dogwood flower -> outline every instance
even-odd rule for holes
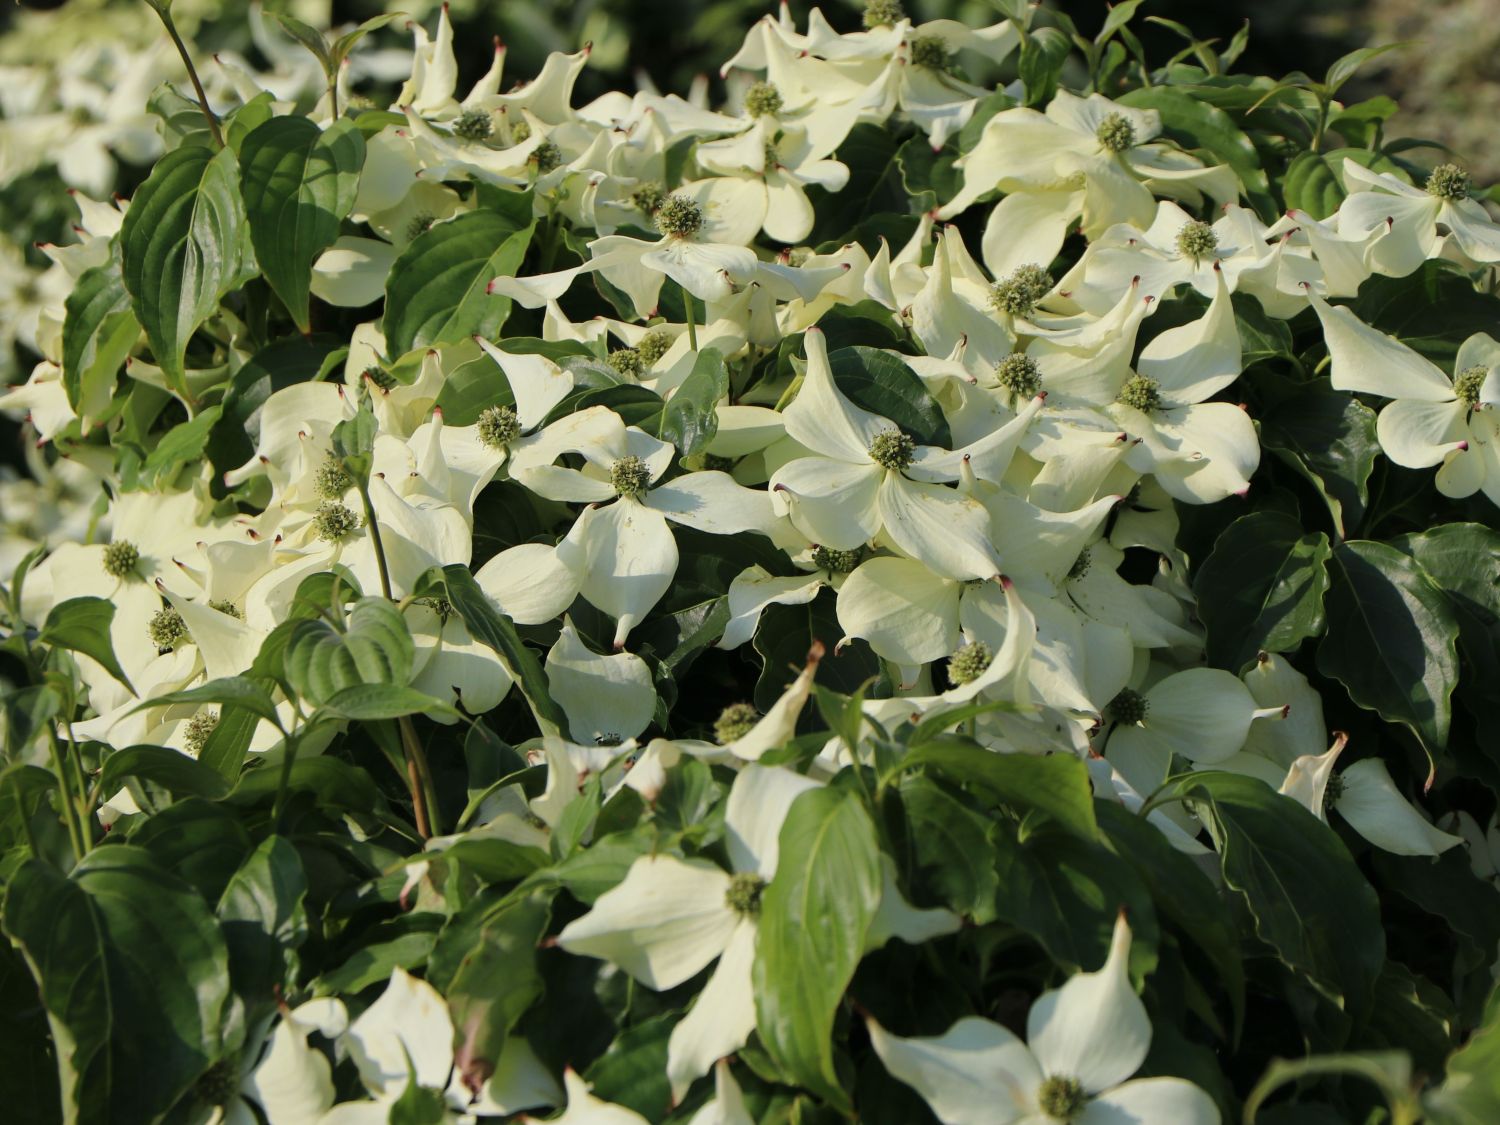
[[[1370,250],[1369,263],[1376,272],[1403,277],[1416,270],[1426,260],[1440,256],[1448,237],[1470,259],[1483,263],[1500,261],[1500,229],[1481,204],[1470,197],[1470,176],[1455,164],[1442,164],[1433,169],[1420,189],[1388,173],[1378,172],[1346,157],[1342,171],[1350,192],[1339,206],[1337,221],[1338,233],[1357,238],[1380,233]],[[1438,226],[1446,227],[1447,235],[1439,235]]]

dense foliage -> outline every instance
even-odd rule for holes
[[[331,34],[278,15],[282,71],[159,89],[117,109],[153,168],[129,198],[109,198],[116,138],[83,137],[55,169],[89,176],[70,239],[6,332],[45,357],[0,407],[28,421],[30,479],[4,482],[0,904],[0,1097],[14,1121],[434,1122],[527,1114],[567,1122],[1187,1122],[1491,1121],[1500,1116],[1500,745],[1485,721],[1500,690],[1500,229],[1463,167],[1382,138],[1389,98],[1344,105],[1338,92],[1374,50],[1340,59],[1321,81],[1234,74],[1245,37],[1149,59],[1123,2],[1093,39],[1006,0],[991,27],[909,20],[896,0],[871,0],[862,18],[765,16],[723,68],[722,98],[615,92],[575,105],[589,50],[557,54],[512,86],[502,45],[475,86],[461,91],[447,11],[420,25],[397,92],[372,99],[362,58],[393,16]]]

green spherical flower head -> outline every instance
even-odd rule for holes
[[[411,218],[407,225],[406,236],[408,241],[414,240],[429,230],[435,222],[435,217],[428,213],[419,213]]]
[[[651,479],[650,469],[642,459],[634,455],[628,455],[615,461],[610,468],[610,481],[618,496],[638,499],[646,493]]]
[[[747,872],[734,875],[726,892],[725,902],[731,909],[745,918],[758,916],[766,882],[761,876],[752,872]]]
[[[867,30],[887,26],[893,26],[907,17],[899,0],[868,0],[862,19],[863,25]]]
[[[1117,402],[1150,415],[1162,409],[1163,402],[1160,385],[1156,380],[1136,374],[1124,384],[1117,396]]]
[[[646,367],[639,350],[633,347],[626,347],[611,351],[607,358],[608,365],[622,376],[628,379],[637,380],[644,374]]]
[[[891,428],[877,434],[869,447],[868,454],[874,462],[889,470],[902,471],[911,464],[915,453],[915,443],[911,437],[897,429]]]
[[[702,228],[704,221],[703,211],[698,203],[687,195],[675,194],[664,199],[655,213],[655,222],[658,229],[663,235],[678,238],[689,238],[695,236]]]
[[[647,181],[638,185],[630,197],[632,205],[647,215],[654,215],[661,207],[666,197],[662,184],[652,181]]]
[[[771,141],[767,141],[764,146],[763,157],[763,170],[767,172],[772,171],[780,166],[779,152],[775,143]]]
[[[510,131],[512,140],[512,144],[519,144],[529,140],[532,134],[532,129],[529,123],[525,119],[517,122],[512,126]]]
[[[353,486],[353,481],[338,458],[329,453],[316,471],[314,483],[317,494],[326,501],[341,498],[347,490]]]
[[[861,551],[857,549],[851,550],[833,549],[819,545],[814,547],[811,560],[818,569],[841,574],[851,573],[861,562]]]
[[[313,521],[319,538],[328,542],[337,542],[346,538],[360,527],[360,519],[352,510],[340,503],[333,501],[326,501],[320,505]]]
[[[1041,389],[1041,378],[1038,364],[1034,359],[1022,353],[1016,352],[1006,357],[995,367],[995,377],[999,385],[1015,396],[1028,399],[1036,396]]]
[[[1465,369],[1454,378],[1454,392],[1456,397],[1470,409],[1476,408],[1479,403],[1481,390],[1488,374],[1488,368],[1481,366],[1476,366]]]
[[[1068,573],[1067,580],[1077,580],[1086,576],[1091,568],[1091,551],[1086,547],[1078,556]]]
[[[561,149],[549,139],[541,142],[532,152],[528,162],[536,164],[538,175],[543,175],[556,169],[563,162],[563,155]]]
[[[521,428],[517,413],[509,406],[500,405],[486,408],[481,413],[477,422],[477,433],[482,443],[492,449],[501,451],[520,437]]]
[[[1133,124],[1124,115],[1117,112],[1111,112],[1102,119],[1096,131],[1096,137],[1103,149],[1116,154],[1126,151],[1135,144],[1136,132]]]
[[[947,674],[950,681],[955,687],[967,684],[978,678],[990,666],[993,656],[989,646],[981,642],[975,642],[966,645],[955,652],[948,660]]]
[[[778,89],[771,83],[759,80],[749,88],[744,99],[745,110],[752,116],[777,116],[783,110],[783,99]]]
[[[1346,787],[1346,783],[1343,777],[1337,774],[1329,774],[1325,784],[1323,806],[1326,809],[1333,806],[1344,794]]]
[[[912,39],[909,49],[909,59],[912,65],[939,72],[945,72],[950,68],[953,55],[943,38],[935,36],[923,36]]]
[[[1089,1099],[1079,1079],[1066,1076],[1049,1076],[1042,1084],[1038,1092],[1038,1106],[1044,1114],[1061,1121],[1071,1121],[1082,1114]]]
[[[240,1079],[237,1066],[230,1060],[220,1060],[212,1065],[197,1081],[194,1087],[194,1094],[201,1103],[212,1106],[225,1106],[239,1093]]]
[[[1125,688],[1120,691],[1107,707],[1108,715],[1114,722],[1126,725],[1133,725],[1143,722],[1149,711],[1149,701],[1141,694],[1130,688]]]
[[[1457,165],[1450,163],[1445,163],[1435,167],[1429,175],[1425,186],[1428,193],[1436,197],[1450,201],[1468,198],[1471,185],[1471,177]]]
[[[148,636],[159,652],[170,650],[180,643],[188,639],[188,632],[184,620],[175,608],[168,606],[154,614],[148,624]]]
[[[1054,280],[1044,268],[1034,263],[1019,267],[1005,278],[998,281],[992,287],[991,304],[998,311],[1014,316],[1029,316],[1053,287]]]
[[[108,545],[104,550],[102,564],[106,573],[113,577],[124,578],[135,573],[140,559],[138,549],[129,540],[119,540]]]
[[[389,391],[398,385],[398,381],[395,376],[386,371],[378,365],[371,365],[364,370],[363,378],[373,383],[382,390]]]
[[[454,135],[466,141],[476,142],[488,139],[493,131],[493,119],[487,111],[476,109],[465,109],[452,124],[452,131]]]
[[[675,341],[669,332],[658,329],[653,329],[646,334],[636,346],[636,350],[647,367],[654,366],[670,349]]]
[[[1197,220],[1186,223],[1179,231],[1176,238],[1176,246],[1180,254],[1197,262],[1211,255],[1218,246],[1218,237],[1210,224]]]
[[[219,722],[219,712],[212,710],[198,712],[188,723],[184,735],[184,741],[189,752],[195,756],[199,755],[207,741]]]
[[[724,708],[714,725],[715,741],[722,746],[728,745],[747,734],[755,725],[761,715],[752,704],[741,702],[730,705]]]
[[[210,608],[238,620],[243,620],[244,614],[233,601],[226,599],[210,600]]]

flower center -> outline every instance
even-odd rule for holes
[[[209,737],[217,726],[220,716],[217,710],[205,710],[198,713],[188,722],[184,735],[184,742],[190,753],[196,757],[201,753]]]
[[[493,120],[488,112],[478,109],[465,109],[453,123],[452,130],[454,135],[464,140],[474,142],[488,139],[493,131]]]
[[[1117,723],[1125,725],[1134,725],[1143,722],[1149,712],[1149,701],[1141,694],[1130,688],[1125,688],[1120,691],[1107,707],[1110,718]]]
[[[993,655],[988,645],[981,642],[973,642],[959,649],[948,659],[947,674],[950,681],[954,686],[961,686],[972,682],[985,672],[992,662]]]
[[[1481,366],[1475,366],[1466,369],[1458,374],[1454,381],[1454,392],[1456,397],[1472,410],[1478,406],[1482,387],[1488,374],[1488,368]]]
[[[1429,175],[1425,187],[1428,193],[1438,198],[1452,201],[1468,198],[1472,178],[1456,164],[1445,163],[1435,167]]]
[[[1096,131],[1096,137],[1102,148],[1116,154],[1126,151],[1135,144],[1136,136],[1135,128],[1128,118],[1117,112],[1111,112],[1102,119]]]
[[[1050,274],[1039,265],[1027,263],[993,285],[991,295],[991,304],[998,311],[1015,316],[1028,316],[1050,291],[1054,283]]]
[[[501,405],[486,408],[480,415],[477,424],[477,433],[482,443],[492,449],[500,451],[519,438],[521,429],[517,414],[511,407]]]
[[[647,215],[654,215],[661,207],[665,199],[665,194],[661,184],[654,181],[647,181],[638,185],[630,197],[633,206]]]
[[[653,366],[670,350],[675,340],[668,332],[658,329],[653,329],[646,334],[635,347],[647,367]]]
[[[744,103],[746,112],[755,117],[766,116],[777,116],[783,110],[783,97],[773,83],[758,81],[751,86],[746,93]]]
[[[658,229],[663,235],[681,239],[689,238],[698,234],[704,223],[703,211],[698,203],[686,195],[675,194],[665,198],[655,212],[655,221]]]
[[[562,151],[556,143],[548,139],[541,142],[532,152],[528,162],[536,164],[538,175],[543,175],[554,170],[562,163],[563,157]]]
[[[755,873],[741,873],[733,876],[725,898],[726,904],[737,913],[745,917],[758,917],[762,897],[766,884],[765,880]]]
[[[1033,358],[1018,352],[1008,356],[997,364],[994,374],[998,384],[1015,396],[1032,399],[1039,391],[1041,386],[1041,378],[1038,364]]]
[[[178,644],[188,639],[188,631],[181,615],[174,607],[166,606],[153,615],[148,624],[148,634],[151,641],[156,647],[159,653],[170,651]]]
[[[939,72],[946,72],[951,66],[953,54],[943,39],[936,36],[923,36],[912,39],[909,49],[909,58],[912,65]]]
[[[1344,794],[1346,787],[1345,779],[1339,774],[1330,774],[1325,784],[1323,804],[1325,809],[1334,805]]]
[[[724,708],[714,725],[715,740],[721,746],[730,744],[747,734],[754,727],[760,716],[754,705],[746,702],[732,704]]]
[[[119,540],[108,545],[104,550],[102,564],[106,573],[113,577],[124,578],[134,573],[140,560],[139,552],[135,545],[127,540]]]
[[[512,140],[512,145],[520,144],[530,139],[532,132],[530,124],[523,119],[515,123],[511,128],[510,132]]]
[[[892,427],[877,434],[869,447],[868,454],[875,463],[889,470],[898,471],[907,468],[914,458],[915,444],[912,438],[899,430]]]
[[[610,468],[610,481],[618,496],[638,499],[644,495],[650,482],[650,470],[642,459],[634,455],[628,455],[615,461]]]
[[[1218,237],[1210,224],[1197,220],[1186,223],[1179,231],[1176,238],[1176,246],[1182,256],[1192,259],[1195,263],[1212,254],[1218,245]]]
[[[1044,1080],[1038,1092],[1038,1105],[1044,1114],[1063,1121],[1073,1120],[1084,1111],[1088,1098],[1079,1079],[1067,1076],[1050,1076]]]
[[[778,149],[774,141],[767,141],[764,146],[763,157],[763,171],[769,172],[774,170],[780,166]]]
[[[349,507],[334,501],[326,501],[320,505],[314,519],[314,524],[319,538],[328,542],[337,542],[349,536],[360,526],[360,519]]]
[[[608,365],[625,379],[638,380],[645,371],[645,364],[638,349],[633,347],[626,347],[611,351],[607,358]]]
[[[1150,415],[1162,409],[1162,397],[1160,384],[1155,380],[1145,376],[1135,375],[1124,384],[1117,396],[1117,402],[1146,414]]]
[[[315,473],[314,481],[315,491],[323,500],[338,500],[353,485],[353,481],[338,458],[329,452]]]
[[[885,26],[892,26],[905,18],[904,8],[898,0],[868,0],[862,18],[863,25],[867,30]]]
[[[818,569],[836,573],[848,574],[857,567],[861,559],[861,550],[838,550],[819,545],[814,547],[811,560]]]

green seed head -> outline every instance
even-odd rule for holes
[[[734,911],[744,917],[755,917],[759,914],[761,901],[766,885],[765,879],[754,873],[741,873],[734,875],[726,892],[726,904]]]
[[[536,165],[539,176],[555,170],[563,162],[563,155],[561,150],[551,139],[543,141],[533,150],[529,160]]]
[[[648,367],[654,366],[670,349],[675,341],[669,332],[658,329],[653,329],[646,334],[636,346],[638,352],[644,365]]]
[[[1041,389],[1041,378],[1038,364],[1034,359],[1022,353],[1016,352],[1006,357],[995,367],[995,377],[998,384],[1014,396],[1028,399],[1034,397]]]
[[[989,646],[981,642],[975,642],[966,645],[955,652],[948,660],[947,674],[950,681],[955,687],[967,684],[978,678],[990,666],[993,656]]]
[[[746,93],[744,100],[745,111],[752,116],[777,116],[783,110],[783,98],[779,91],[772,83],[759,81],[752,85]]]
[[[354,483],[339,459],[330,452],[316,471],[314,483],[316,492],[323,500],[334,500],[340,498]]]
[[[625,379],[637,380],[644,374],[646,366],[638,349],[633,347],[626,347],[611,351],[607,358],[607,364]]]
[[[1488,368],[1481,366],[1476,366],[1465,369],[1454,378],[1454,395],[1470,409],[1477,407],[1480,397],[1480,393],[1488,374]]]
[[[1218,237],[1210,224],[1195,220],[1187,223],[1179,230],[1176,240],[1177,249],[1182,256],[1192,259],[1195,263],[1212,254],[1218,245]]]
[[[1107,707],[1108,715],[1114,722],[1125,725],[1132,725],[1142,723],[1149,712],[1149,701],[1141,694],[1131,689],[1127,688],[1121,690]]]
[[[1160,384],[1156,380],[1136,374],[1124,384],[1117,396],[1117,402],[1146,414],[1150,415],[1162,409],[1163,402]]]
[[[1111,112],[1102,119],[1096,131],[1096,137],[1103,149],[1113,153],[1123,153],[1135,144],[1136,135],[1134,126],[1124,115],[1117,112]]]
[[[226,599],[210,600],[210,608],[239,620],[245,619],[243,613],[233,601]]]
[[[993,285],[991,295],[991,304],[998,311],[1014,316],[1029,316],[1037,305],[1052,289],[1054,282],[1050,274],[1039,265],[1027,263]]]
[[[1086,547],[1078,556],[1067,575],[1068,580],[1076,580],[1085,577],[1091,568],[1091,551]]]
[[[333,501],[326,501],[320,505],[314,518],[314,522],[319,538],[330,543],[340,541],[346,538],[360,527],[360,519],[352,510],[340,503]]]
[[[1471,184],[1471,176],[1456,165],[1449,162],[1436,166],[1429,175],[1425,186],[1428,193],[1438,198],[1452,201],[1468,198]]]
[[[909,49],[909,59],[912,65],[939,72],[946,72],[951,67],[953,54],[943,39],[936,36],[921,36],[912,40]]]
[[[863,25],[867,30],[885,26],[893,26],[907,17],[899,0],[868,0],[862,18]]]
[[[775,142],[767,141],[764,146],[763,155],[763,170],[767,172],[774,170],[780,166],[779,153]]]
[[[1038,1106],[1044,1114],[1061,1121],[1072,1121],[1084,1112],[1088,1099],[1081,1082],[1075,1078],[1064,1076],[1050,1076],[1044,1080],[1038,1092]]]
[[[487,111],[476,109],[465,109],[453,123],[452,130],[454,135],[466,141],[475,142],[487,140],[493,132],[493,119]]]
[[[517,122],[512,126],[510,131],[513,144],[520,144],[530,139],[532,132],[530,124],[523,119]]]
[[[521,428],[517,413],[509,406],[500,405],[487,408],[481,412],[477,424],[477,432],[482,444],[495,450],[503,450],[520,436]]]
[[[642,459],[634,455],[628,455],[615,461],[610,468],[610,481],[618,496],[638,499],[647,491],[650,481],[650,469]]]
[[[698,203],[686,195],[675,194],[665,198],[655,212],[655,222],[658,229],[663,235],[678,238],[689,238],[696,235],[702,228],[704,221],[703,211]]]
[[[915,450],[915,442],[910,436],[892,427],[877,434],[869,447],[868,454],[874,462],[889,470],[900,471],[909,466],[914,458]]]
[[[857,549],[851,550],[838,550],[819,545],[814,547],[811,560],[818,569],[841,574],[851,573],[861,562],[861,551]]]
[[[102,564],[106,573],[113,577],[124,578],[135,573],[140,559],[138,549],[129,540],[119,540],[108,545],[104,550]]]
[[[752,704],[742,702],[729,705],[724,708],[714,725],[715,740],[720,746],[729,745],[745,735],[753,728],[760,717],[759,713]]]
[[[200,754],[209,737],[217,726],[219,719],[219,712],[212,710],[198,712],[188,723],[184,735],[184,742],[190,753],[195,756]]]
[[[1346,786],[1344,778],[1338,774],[1330,774],[1325,784],[1324,797],[1324,809],[1331,807],[1343,796]]]
[[[435,217],[427,213],[418,213],[409,221],[406,230],[406,236],[408,241],[414,240],[429,230],[435,222]]]
[[[188,631],[184,621],[180,614],[175,608],[168,606],[154,614],[148,624],[148,636],[159,652],[169,651],[188,639]]]
[[[666,198],[664,190],[661,184],[654,181],[647,181],[640,183],[630,196],[632,204],[639,210],[648,215],[654,215],[661,207]]]

